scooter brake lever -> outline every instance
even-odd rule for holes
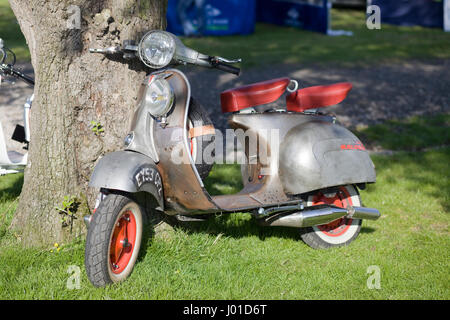
[[[221,57],[220,57],[216,56],[218,57],[214,57],[212,58],[220,62],[231,64],[239,63],[243,61],[242,60],[241,58],[237,59],[228,59]]]

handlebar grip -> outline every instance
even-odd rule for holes
[[[213,64],[214,67],[222,71],[234,74],[238,76],[239,76],[241,69],[239,68],[234,67],[228,64],[220,62],[217,62]]]

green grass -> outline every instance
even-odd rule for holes
[[[355,132],[367,146],[380,146],[384,149],[395,150],[417,151],[435,147],[446,146],[450,146],[450,114],[440,114],[438,115],[422,117],[417,116],[402,120],[393,120],[387,121],[382,124],[376,125],[361,129],[354,130]]]
[[[361,234],[350,246],[328,250],[314,250],[302,243],[296,229],[261,227],[256,225],[248,213],[213,218],[206,222],[189,224],[185,227],[176,229],[170,238],[149,238],[143,243],[141,256],[131,276],[126,282],[99,289],[94,288],[88,281],[84,267],[84,239],[62,245],[62,251],[23,248],[7,228],[11,221],[22,181],[22,174],[0,177],[0,299],[450,299],[449,255],[450,241],[449,233],[450,191],[450,147],[424,152],[399,152],[389,156],[372,156],[377,170],[377,183],[360,192],[365,206],[378,208],[383,215],[378,221],[364,221]],[[206,184],[214,193],[233,193],[241,187],[239,165],[215,166]],[[77,290],[66,289],[69,265],[79,266],[81,271],[81,288]],[[367,267],[377,265],[381,271],[381,289],[367,289]],[[400,141],[399,145],[406,146],[407,139]]]
[[[239,57],[243,58],[243,67],[260,66],[266,66],[279,63],[328,63],[348,65],[388,62],[393,62],[410,59],[450,58],[450,34],[437,29],[418,27],[401,27],[390,25],[382,25],[382,30],[368,30],[365,24],[365,15],[363,11],[332,9],[332,28],[353,31],[354,36],[350,37],[343,36],[333,37],[294,28],[257,23],[254,34],[242,36],[183,38],[185,44],[204,53],[223,56],[228,58]],[[25,41],[7,0],[0,0],[0,37],[4,39],[6,44],[16,53],[19,60],[24,61],[29,61],[30,57]]]
[[[243,58],[243,67],[258,66],[267,66],[279,63],[309,63],[346,65],[365,64],[375,64],[385,62],[396,62],[411,59],[450,58],[450,34],[437,29],[418,27],[402,27],[391,25],[382,25],[382,30],[368,30],[365,24],[365,15],[363,11],[332,9],[332,28],[352,31],[355,35],[351,37],[342,36],[334,37],[293,28],[258,23],[254,34],[243,36],[213,37],[199,38],[184,38],[185,44],[202,52],[231,58],[238,57]]]

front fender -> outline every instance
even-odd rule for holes
[[[105,155],[99,161],[95,167],[89,183],[90,187],[110,189],[123,191],[131,193],[135,193],[143,191],[153,195],[162,209],[164,210],[163,185],[161,176],[156,166],[151,158],[140,153],[129,151],[117,151]]]
[[[330,187],[343,185],[375,182],[376,178],[374,165],[360,140],[350,131],[339,125],[327,122],[316,121],[311,122],[294,127],[288,132],[280,146],[279,163],[279,175],[286,193],[299,194]]]

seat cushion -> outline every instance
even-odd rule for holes
[[[228,90],[221,93],[221,104],[222,112],[226,113],[229,112],[235,112],[246,108],[269,103],[276,101],[285,91],[290,82],[289,78],[279,78],[276,79],[265,81]]]
[[[337,104],[344,100],[349,92],[352,88],[352,84],[347,82],[343,82],[330,85],[317,86],[300,89],[290,94],[286,97],[287,111],[302,112],[308,109],[320,108]]]

